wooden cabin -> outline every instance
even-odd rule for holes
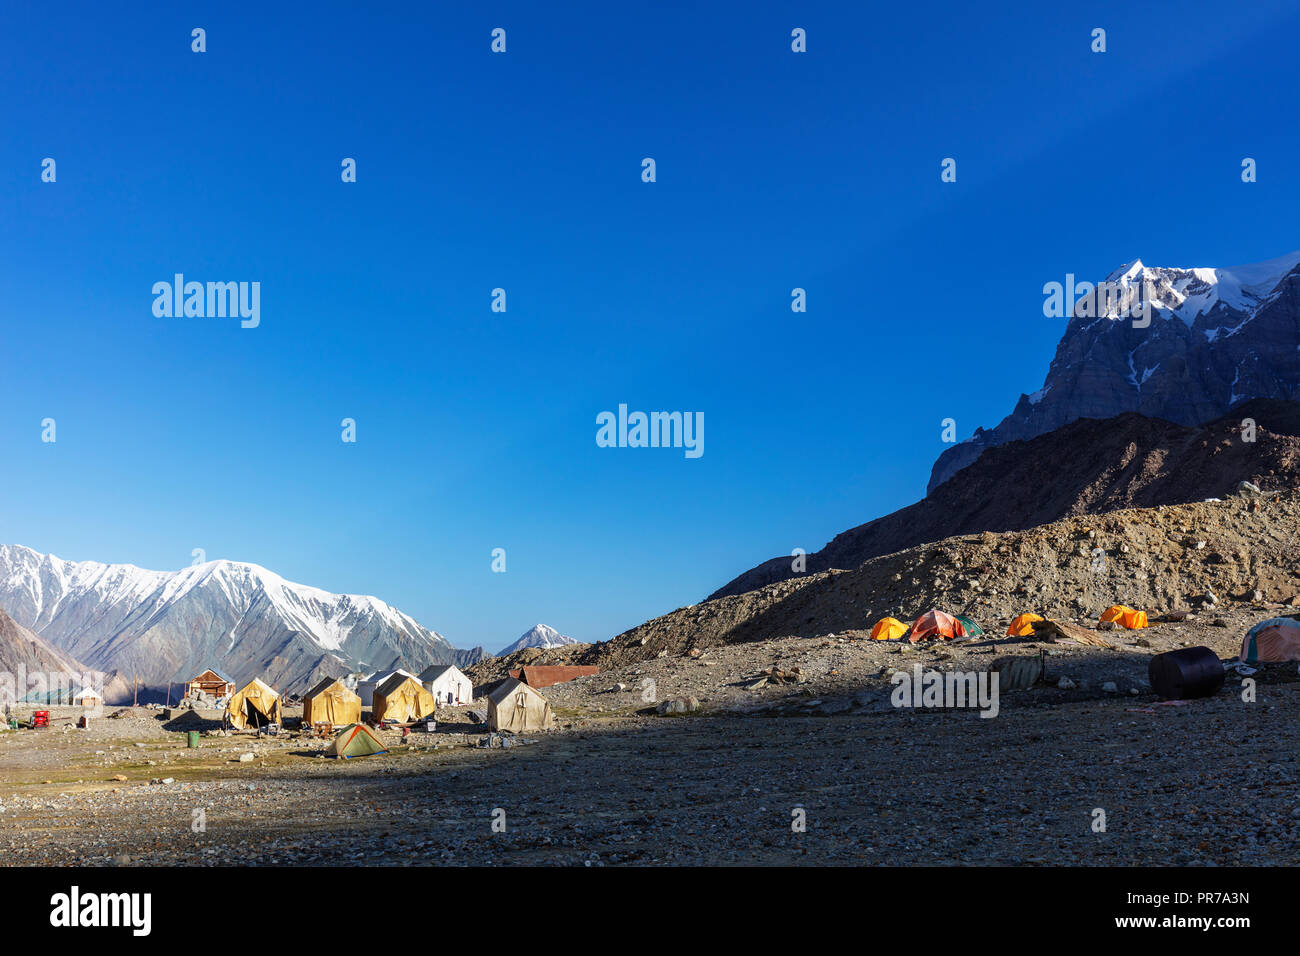
[[[189,681],[185,685],[185,697],[209,697],[219,701],[230,697],[235,691],[235,684],[226,676],[212,669],[207,669]]]

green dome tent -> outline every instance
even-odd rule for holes
[[[360,724],[351,724],[341,730],[335,738],[330,751],[333,756],[345,759],[387,753],[386,747],[370,728]]]

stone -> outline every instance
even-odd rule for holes
[[[668,699],[662,702],[656,707],[656,713],[663,715],[674,715],[695,712],[700,709],[700,703],[694,696],[689,697]]]

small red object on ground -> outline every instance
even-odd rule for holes
[[[32,723],[33,728],[38,727],[48,727],[49,723],[49,712],[46,710],[38,710],[33,712]]]

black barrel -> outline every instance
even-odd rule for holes
[[[1218,692],[1224,684],[1225,674],[1223,665],[1215,652],[1205,646],[1196,646],[1159,654],[1152,658],[1149,665],[1149,678],[1152,689],[1163,699],[1187,699],[1212,696]]]

